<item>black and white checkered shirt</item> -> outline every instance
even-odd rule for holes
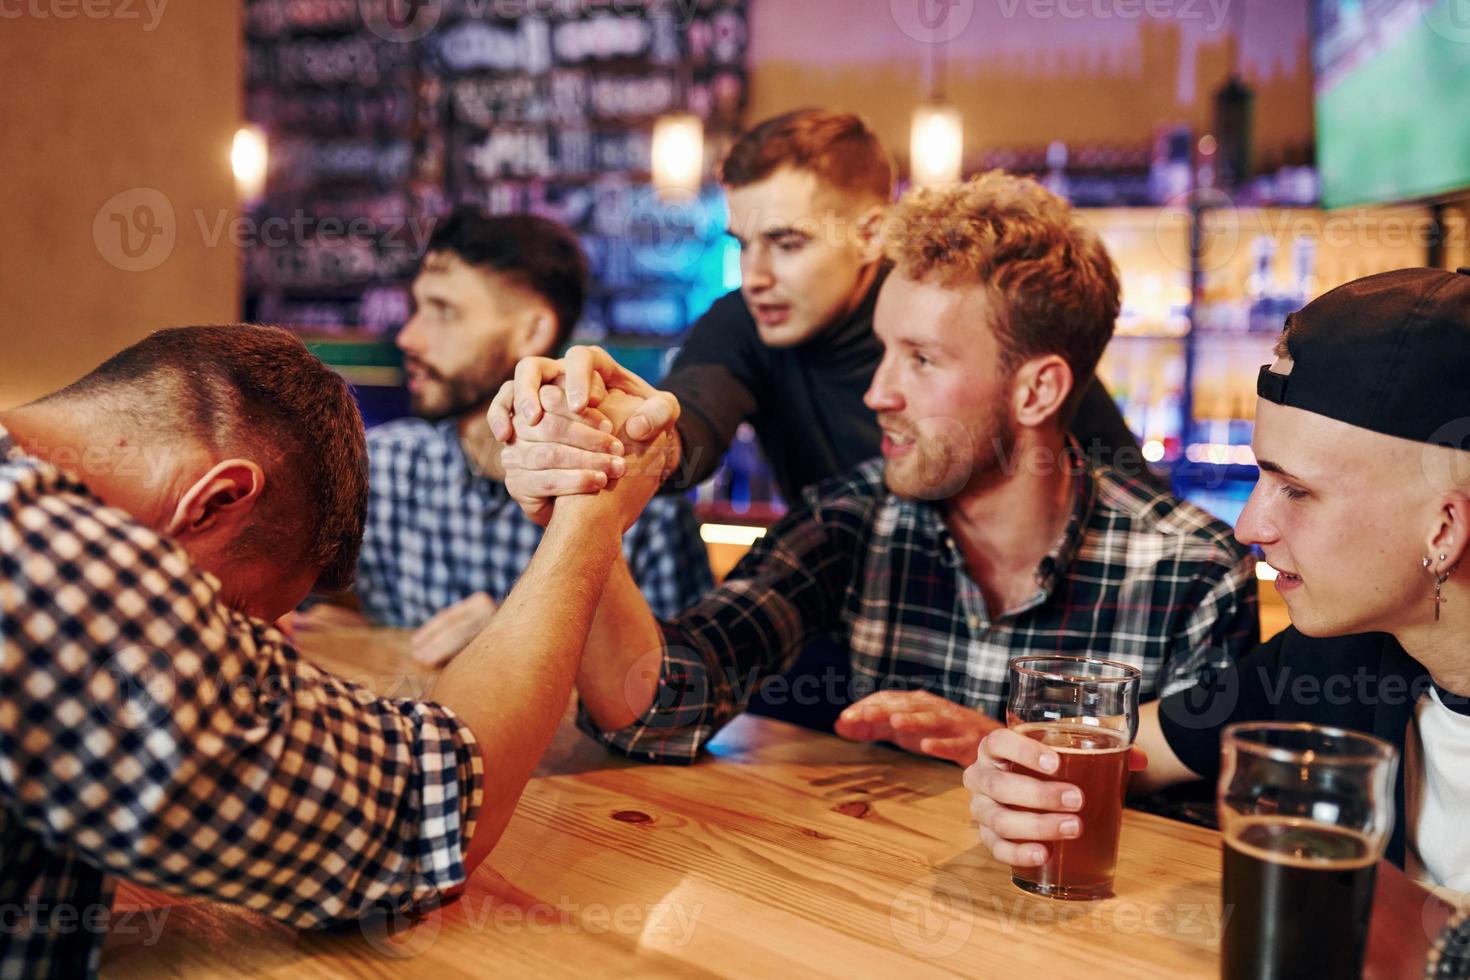
[[[430,903],[465,880],[462,850],[471,837],[481,797],[481,760],[472,733],[447,710],[432,703],[384,700],[303,663],[278,630],[224,607],[216,578],[195,568],[180,548],[95,498],[79,481],[26,455],[0,429],[0,977],[76,977],[94,974],[110,915],[113,875],[167,891],[237,903],[296,926],[317,927],[413,902]]]
[[[1017,656],[1041,654],[1101,657],[1137,666],[1143,673],[1142,698],[1188,689],[1254,647],[1259,633],[1254,559],[1227,526],[1198,509],[1106,470],[1074,469],[1075,507],[1066,530],[1037,570],[1035,595],[1003,616],[991,613],[935,503],[900,499],[884,488],[882,460],[873,460],[843,478],[806,490],[806,503],[777,524],[705,600],[663,626],[664,649],[660,681],[654,703],[641,719],[625,729],[604,733],[581,711],[580,725],[605,744],[633,757],[666,762],[691,762],[707,740],[745,707],[762,680],[785,669],[815,636],[829,633],[849,654],[851,676],[840,693],[791,685],[788,697],[857,699],[880,689],[922,689],[1004,720],[1008,665]]]
[[[416,628],[441,610],[481,590],[500,603],[506,598],[541,541],[543,530],[525,517],[502,483],[480,475],[469,466],[454,418],[434,423],[405,418],[379,426],[368,432],[370,503],[355,587],[366,611],[377,623]],[[633,578],[657,615],[671,617],[692,605],[713,586],[707,551],[689,502],[676,498],[655,498],[622,540]]]

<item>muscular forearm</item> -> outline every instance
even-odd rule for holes
[[[488,854],[503,831],[526,783],[564,715],[584,641],[609,570],[620,551],[619,518],[605,497],[585,496],[560,500],[542,543],[520,580],[489,625],[446,669],[435,688],[437,701],[454,711],[476,735],[484,765],[484,796],[473,841],[467,849],[466,864],[470,871]]]
[[[658,684],[662,659],[662,633],[645,599],[636,585],[621,554],[615,562],[602,595],[577,675],[577,689],[583,705],[599,728],[609,732],[623,728],[640,718],[652,704]]]

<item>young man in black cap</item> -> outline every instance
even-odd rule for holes
[[[1470,543],[1470,272],[1412,269],[1371,276],[1332,290],[1289,318],[1274,364],[1261,368],[1255,450],[1263,473],[1235,532],[1242,542],[1263,548],[1295,625],[1201,688],[1144,707],[1138,741],[1149,762],[1133,787],[1156,787],[1218,773],[1221,730],[1233,722],[1259,720],[1307,721],[1373,733],[1403,750],[1395,795],[1397,817],[1387,857],[1417,878],[1470,892],[1470,842],[1461,825],[1470,805],[1470,590],[1460,566]],[[1077,836],[1080,794],[1064,806],[1063,796],[1077,787],[1039,781],[1009,770],[1016,765],[1049,772],[1057,762],[1041,744],[1002,730],[987,736],[965,778],[982,839],[1000,861],[1027,866],[1045,860],[1045,841]]]

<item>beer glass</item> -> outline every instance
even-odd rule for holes
[[[1038,779],[1071,783],[1082,790],[1081,835],[1075,839],[1044,842],[1051,857],[1039,867],[1012,866],[1013,883],[1035,894],[1066,900],[1088,900],[1109,897],[1112,893],[1128,770],[1127,757],[1137,730],[1140,672],[1132,666],[1096,659],[1065,657],[1024,657],[1011,661],[1008,728],[1041,742],[1057,753],[1060,763],[1055,773],[1024,771]]]
[[[1223,839],[1223,899],[1226,924],[1221,953],[1223,978],[1358,978],[1361,973],[1378,863],[1385,851],[1394,820],[1393,783],[1398,751],[1380,739],[1347,730],[1300,723],[1259,722],[1232,725],[1224,731],[1216,802]]]

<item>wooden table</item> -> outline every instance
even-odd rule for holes
[[[636,764],[614,757],[564,723],[499,846],[457,901],[415,920],[347,927],[328,933],[303,933],[226,904],[177,900],[124,885],[117,908],[147,911],[134,934],[109,937],[104,977],[381,976],[449,978],[544,975],[1016,976],[1022,978],[1216,976],[1221,928],[1219,837],[1210,831],[1131,811],[1125,817],[1115,899],[1091,903],[1054,902],[1023,893],[976,842],[957,768],[877,746],[854,744],[765,719],[743,716],[721,733],[703,762],[686,768]],[[1371,976],[1412,976],[1426,945],[1421,918],[1442,919],[1442,905],[1385,865],[1370,948]],[[377,637],[316,645],[316,656],[387,689],[399,684],[424,689],[425,674],[402,668],[402,640]],[[158,935],[141,923],[165,915]]]

